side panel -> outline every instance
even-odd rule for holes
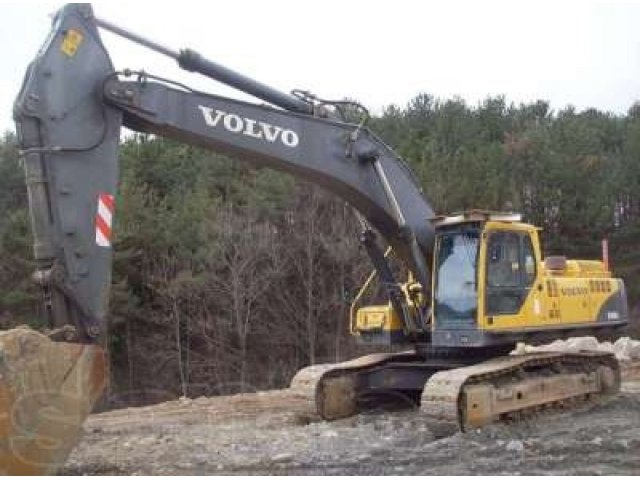
[[[489,316],[485,315],[483,319],[485,330],[492,331],[544,328],[560,328],[574,326],[606,326],[628,321],[627,301],[623,280],[612,278],[582,278],[539,275],[520,311],[514,315]]]

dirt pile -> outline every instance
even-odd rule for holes
[[[388,475],[541,474],[562,475],[637,474],[640,468],[640,383],[623,383],[623,392],[613,400],[586,410],[549,414],[508,425],[495,425],[441,439],[436,438],[416,411],[361,414],[349,419],[332,422],[301,423],[287,407],[290,403],[296,410],[296,402],[288,390],[164,403],[158,406],[120,410],[92,416],[86,424],[84,438],[74,451],[62,474],[140,474],[144,475],[229,474],[270,474],[311,475],[384,474]]]

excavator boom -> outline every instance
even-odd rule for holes
[[[48,40],[30,67],[15,105],[15,116],[20,143],[23,150],[40,283],[50,293],[49,312],[55,327],[71,324],[77,329],[80,341],[96,342],[104,332],[111,268],[111,235],[117,183],[118,145],[122,123],[132,130],[156,134],[228,154],[238,159],[278,169],[323,186],[351,204],[379,232],[425,287],[429,284],[429,264],[435,233],[427,220],[434,214],[413,175],[397,155],[362,124],[352,124],[330,116],[324,107],[272,89],[207,60],[187,49],[176,55],[181,66],[216,78],[288,109],[248,103],[190,90],[183,86],[141,72],[127,75],[133,80],[123,81],[113,66],[99,36],[97,23],[112,25],[95,19],[88,4],[69,4],[58,13]]]

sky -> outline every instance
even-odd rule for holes
[[[296,88],[309,90],[323,98],[353,98],[379,113],[388,104],[403,106],[419,93],[429,93],[441,98],[461,97],[474,106],[490,95],[504,94],[508,100],[517,103],[545,99],[557,110],[571,104],[579,109],[593,107],[623,115],[640,96],[640,1],[454,0],[425,1],[411,0],[273,0],[149,2],[94,1],[94,14],[176,50],[188,47],[221,64],[286,92]],[[21,1],[0,3],[0,132],[13,129],[11,108],[29,61],[33,58],[49,31],[51,15],[62,3]],[[214,81],[180,70],[174,61],[105,32],[101,34],[116,68],[140,69],[185,83],[198,89],[246,100],[250,98]]]

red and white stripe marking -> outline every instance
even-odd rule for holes
[[[111,245],[112,222],[114,211],[114,196],[106,193],[100,193],[98,199],[98,204],[96,218],[96,245],[103,247],[110,247]]]

